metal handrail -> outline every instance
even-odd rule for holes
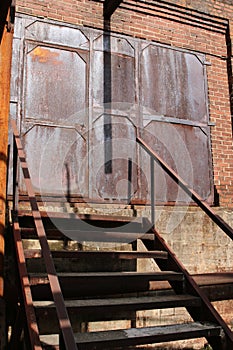
[[[17,162],[19,157],[20,164],[22,171],[32,211],[32,213],[36,230],[41,247],[41,251],[42,251],[46,269],[55,305],[64,346],[66,350],[77,350],[77,347],[69,318],[60,285],[54,264],[47,239],[46,233],[44,227],[31,180],[25,154],[21,142],[19,133],[17,129],[16,122],[12,120],[11,123],[13,131],[14,146],[13,153],[13,174],[14,178],[13,179],[13,193],[14,197],[13,206],[13,210],[17,210],[17,198],[18,194],[17,187],[18,186],[17,179],[17,172],[18,166]]]
[[[153,165],[154,161],[177,183],[189,196],[218,226],[233,240],[233,229],[218,215],[214,211],[194,190],[190,189],[187,183],[169,166],[166,162],[162,160],[160,156],[140,137],[138,129],[137,130],[136,142],[150,155],[151,163],[151,220],[153,225],[155,220],[154,215],[155,206],[154,197],[154,169]]]

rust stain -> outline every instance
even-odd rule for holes
[[[58,52],[54,52],[50,49],[40,47],[36,47],[30,54],[32,56],[32,60],[35,62],[36,61],[40,63],[50,63],[54,65],[58,65],[62,64],[62,61],[59,60],[59,54]]]
[[[3,268],[4,264],[4,242],[5,220],[6,198],[6,171],[7,173],[6,164],[7,155],[8,135],[8,121],[10,101],[10,82],[11,66],[12,50],[12,46],[13,32],[7,32],[5,27],[0,47],[0,78],[0,123],[1,127],[0,148],[0,298],[3,298],[4,286]],[[9,19],[9,12],[8,14],[8,21]]]

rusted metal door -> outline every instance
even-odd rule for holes
[[[163,46],[150,44],[143,49],[141,55],[141,101],[143,113],[143,137],[147,142],[202,198],[211,201],[212,188],[211,173],[211,164],[209,144],[209,134],[205,63],[205,56]],[[158,202],[185,202],[189,200],[182,190],[156,166],[155,171],[155,197]],[[147,169],[149,174],[149,161],[148,157],[142,157],[142,167]]]
[[[88,175],[88,165],[85,160],[87,153],[87,140],[83,131],[88,128],[88,121],[85,111],[87,106],[88,86],[88,40],[79,30],[69,29],[61,26],[49,25],[39,22],[35,22],[25,28],[24,47],[24,59],[23,96],[21,128],[25,149],[34,187],[37,193],[48,194],[81,195],[88,196],[88,183],[86,179]]]
[[[204,198],[211,201],[212,187],[211,160],[206,85],[205,59],[203,55],[173,48],[115,34],[110,35],[101,31],[87,28],[75,28],[59,24],[40,22],[26,16],[22,16],[17,22],[14,43],[14,64],[12,76],[12,112],[18,120],[26,151],[28,162],[36,192],[44,194],[61,194],[87,197],[100,200],[150,200],[150,174],[149,159],[136,145],[136,126],[140,129],[143,137],[149,145],[159,153],[180,176]],[[157,202],[185,202],[186,197],[161,170],[155,167],[155,196]]]
[[[94,198],[121,200],[127,200],[137,192],[137,176],[131,177],[132,173],[137,174],[137,156],[135,140],[136,136],[134,125],[135,112],[133,110],[136,101],[135,82],[135,50],[127,40],[123,38],[103,34],[95,39],[93,43],[93,110],[96,112],[92,114],[90,138],[90,158],[92,162],[90,166],[92,188],[91,193]],[[131,188],[129,191],[129,182],[131,182]]]

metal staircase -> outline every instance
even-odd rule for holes
[[[14,180],[14,204],[12,230],[14,241],[21,291],[18,316],[12,330],[9,345],[9,349],[18,349],[20,342],[25,349],[64,349],[68,350],[79,349],[88,350],[101,349],[136,349],[137,345],[152,344],[205,337],[214,350],[231,350],[233,346],[233,334],[206,296],[169,247],[148,219],[114,216],[65,214],[40,212],[36,200],[32,187],[24,153],[16,127],[13,122],[15,149],[15,160],[19,157],[31,205],[31,211],[22,211],[17,205],[17,191],[16,170]],[[189,323],[177,324],[172,321],[164,326],[137,327],[136,312],[142,310],[174,308],[185,307],[192,319]],[[81,250],[73,247],[53,250],[52,243],[54,239],[61,241],[77,234],[81,242],[98,242],[100,248],[102,242],[114,243],[125,242],[126,250],[112,248],[96,250],[97,249]],[[128,320],[131,327],[114,330],[100,330],[88,332],[88,322],[112,321]],[[137,272],[135,260],[152,258],[158,267],[157,271]],[[39,248],[28,249],[24,243],[28,238],[40,243]],[[162,293],[161,288],[151,288],[152,284],[159,285],[164,282],[169,283],[170,290]],[[148,251],[137,251],[137,239],[142,241]],[[233,231],[218,217],[224,230],[231,236]],[[147,150],[151,157],[156,157],[152,150]],[[138,142],[147,147],[138,136]],[[192,193],[194,200],[196,195]],[[162,165],[169,170],[168,166]]]

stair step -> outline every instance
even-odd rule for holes
[[[139,328],[135,328],[120,330],[107,331],[84,333],[79,333],[75,334],[75,339],[79,350],[101,350],[127,346],[149,344],[196,338],[207,337],[221,337],[221,327],[213,324],[207,323],[194,322],[194,323],[179,324],[162,326]],[[45,345],[56,346],[58,342],[58,336],[44,335],[39,338]]]
[[[196,306],[200,306],[200,298],[186,294],[181,295],[162,295],[158,296],[126,297],[116,298],[94,299],[68,300],[65,301],[65,304],[68,309],[70,308],[75,309],[78,311],[87,310],[93,311],[105,310],[119,308],[121,307],[125,310],[142,310],[157,309],[177,307],[181,307],[185,305]],[[55,306],[54,302],[48,301],[37,301],[33,304],[38,310],[41,309],[41,310],[49,308],[53,309]]]
[[[74,332],[78,330],[82,322],[92,322],[124,320],[132,320],[136,318],[136,311],[171,308],[186,307],[186,306],[193,307],[200,307],[201,303],[200,298],[189,295],[165,295],[157,296],[128,297],[97,299],[71,300],[66,300],[65,303],[72,325]],[[55,303],[51,301],[36,301],[34,305],[39,327],[41,334],[59,333],[59,327],[56,315]]]
[[[51,251],[57,273],[64,272],[103,272],[132,271],[136,271],[136,259],[150,258],[167,260],[167,253],[163,251],[153,251],[147,252],[131,251],[118,251],[114,250],[108,251],[104,250],[98,251],[70,251],[65,249],[58,251]],[[25,250],[28,272],[41,273],[46,271],[44,259],[41,256],[41,250],[39,249]]]
[[[166,251],[115,251],[117,250],[111,251],[73,251],[62,250],[58,251],[51,251],[52,256],[53,258],[72,259],[92,258],[94,259],[98,258],[117,259],[127,259],[152,258],[167,259],[168,255]],[[29,250],[25,250],[25,256],[27,259],[32,258],[42,258],[41,249],[31,249]]]
[[[115,231],[144,233],[147,232],[148,226],[144,224],[143,218],[139,217],[116,216],[106,215],[96,215],[74,214],[70,214],[58,212],[40,212],[45,228],[60,228],[70,230],[74,230],[78,228],[81,230],[84,229],[90,230],[98,228],[109,229],[116,229]],[[30,212],[18,211],[18,218],[20,227],[28,227],[35,228],[33,216]]]
[[[146,235],[142,232],[129,232],[109,231],[105,229],[85,230],[74,229],[70,229],[59,227],[59,229],[49,228],[46,229],[46,234],[48,239],[53,239],[58,240],[63,239],[66,237],[73,241],[84,242],[111,242],[130,243],[138,239],[154,239],[154,234],[146,234]],[[23,227],[21,230],[21,235],[23,239],[33,239],[37,237],[36,231],[34,228],[30,228]]]
[[[92,349],[94,344],[96,350],[104,347],[111,348],[122,346],[158,343],[179,340],[197,338],[208,336],[220,336],[221,332],[221,327],[210,324],[202,324],[198,322],[193,323],[152,327],[138,328],[134,328],[123,330],[107,331],[99,332],[76,334],[75,338],[79,348],[87,350]]]
[[[142,224],[143,218],[141,217],[137,217],[118,215],[114,215],[106,214],[108,215],[95,214],[91,214],[69,213],[54,211],[40,211],[40,214],[42,218],[52,218],[66,219],[70,220],[71,219],[85,221],[83,220],[92,221],[105,221],[122,222],[126,223],[131,222],[138,223]],[[17,214],[19,218],[27,218],[32,217],[32,213],[31,210],[18,210]]]
[[[66,299],[65,304],[68,310],[71,309],[77,312],[90,312],[95,313],[111,311],[130,311],[145,310],[158,309],[189,306],[197,307],[201,305],[200,298],[190,295],[184,294],[186,295],[168,295],[152,296],[130,297],[95,299],[67,300]],[[46,314],[49,314],[49,309],[54,310],[55,306],[54,302],[48,301],[35,301],[34,304],[37,314],[43,314],[46,309]]]
[[[150,286],[150,281],[176,281],[183,284],[183,274],[181,273],[171,271],[159,272],[144,273],[134,272],[119,272],[75,273],[59,273],[58,275],[62,290],[64,294],[65,298],[73,298],[81,296],[101,295],[133,292],[138,291],[148,291]],[[45,297],[45,300],[50,300],[48,278],[46,274],[37,274],[31,273],[29,276],[34,300],[41,300]]]
[[[63,281],[72,283],[77,282],[77,283],[81,282],[85,283],[90,282],[92,283],[96,281],[97,282],[114,283],[129,280],[127,281],[133,282],[139,280],[143,280],[148,282],[153,281],[165,281],[163,280],[172,281],[183,281],[184,279],[183,274],[178,272],[170,271],[146,272],[137,272],[131,271],[133,272],[108,272],[86,273],[59,273],[58,276],[60,281],[63,282]],[[46,283],[48,282],[47,274],[30,273],[29,275],[31,284]]]

